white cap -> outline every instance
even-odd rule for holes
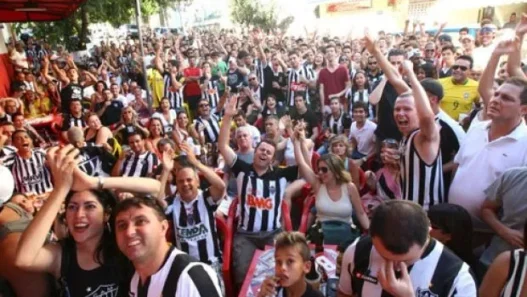
[[[10,199],[13,193],[14,189],[14,180],[12,175],[9,169],[2,165],[0,165],[0,206],[2,205]]]

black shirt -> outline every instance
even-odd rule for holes
[[[308,109],[304,114],[300,114],[295,110],[291,111],[291,116],[292,120],[296,120],[297,121],[302,120],[307,123],[305,124],[307,125],[306,130],[306,137],[311,137],[313,133],[313,128],[318,127],[319,125],[318,120],[314,112]]]
[[[238,69],[234,71],[229,70],[227,74],[227,84],[235,93],[239,85],[245,84],[245,77],[242,72]]]
[[[117,100],[112,100],[111,103],[106,109],[100,118],[102,124],[107,127],[114,124],[119,122],[121,118],[122,108],[123,110],[124,106],[122,102]],[[104,106],[105,102],[101,102],[96,104],[95,110],[97,111],[101,110]]]
[[[287,86],[287,75],[283,72],[279,72],[275,73],[269,64],[264,70],[264,89],[267,94],[272,94],[276,97],[278,102],[285,102],[285,95],[282,89],[273,88],[272,83],[276,82],[282,87]]]
[[[86,127],[86,124],[83,118],[83,115],[77,118],[70,114],[65,114],[63,118],[62,127],[61,126],[61,131],[65,132],[69,130],[72,127],[78,127],[82,129]]]
[[[392,138],[398,141],[401,141],[402,136],[396,124],[394,117],[394,108],[395,102],[398,96],[396,89],[388,82],[387,82],[382,94],[380,100],[378,104],[378,117],[377,129],[374,131],[378,141],[382,141],[388,138]]]
[[[82,101],[83,97],[83,87],[79,84],[71,83],[66,86],[60,91],[61,103],[61,108],[62,112],[66,114],[69,113],[69,106],[72,99],[77,99],[81,101]]]
[[[104,148],[89,143],[88,145],[80,149],[79,160],[78,167],[84,172],[88,175],[93,176],[104,176],[106,177],[111,175],[111,171],[113,167],[116,162],[116,158]]]
[[[306,290],[302,296],[303,297],[321,297],[325,296],[318,290],[316,290],[309,284],[307,284],[306,289]],[[280,297],[288,297],[287,292],[284,288],[280,287],[277,290],[277,296]]]

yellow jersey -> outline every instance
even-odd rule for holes
[[[459,84],[454,84],[451,77],[447,77],[439,80],[440,84],[443,86],[444,96],[440,102],[440,108],[455,120],[459,121],[460,114],[469,114],[473,108],[473,104],[478,102],[480,97],[478,91],[478,82],[471,79],[468,79],[466,83],[461,85]]]
[[[147,76],[148,82],[150,89],[151,92],[153,109],[157,109],[159,107],[161,99],[164,95],[164,82],[163,75],[156,69],[151,68],[147,72]]]

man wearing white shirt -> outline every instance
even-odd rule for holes
[[[114,95],[114,100],[117,100],[122,102],[125,108],[126,107],[127,107],[130,102],[130,100],[122,94],[120,94],[120,88],[118,84],[112,84],[110,88],[110,92],[111,90],[113,97]]]
[[[527,165],[527,126],[522,119],[527,112],[527,80],[513,77],[504,82],[494,93],[488,104],[487,114],[491,121],[479,123],[470,129],[454,160],[457,165],[457,169],[449,191],[449,203],[457,204],[465,208],[473,217],[475,231],[490,231],[488,226],[481,221],[480,216],[481,207],[486,198],[485,191],[499,176],[509,168]]]
[[[246,127],[249,129],[252,139],[252,143],[253,147],[257,147],[256,146],[261,140],[261,134],[259,130],[254,126],[247,123],[246,115],[243,111],[239,111],[238,114],[235,115],[234,120],[238,128],[242,127]]]
[[[474,62],[474,68],[478,69],[479,68],[485,68],[495,47],[494,40],[496,33],[496,28],[493,24],[489,24],[482,27],[479,32],[481,39],[481,46],[477,47],[472,51],[472,55]]]
[[[350,131],[350,140],[353,150],[352,159],[364,162],[372,155],[375,154],[375,132],[377,125],[368,119],[368,110],[367,105],[363,102],[355,102],[352,107],[353,118],[355,121],[351,124]]]

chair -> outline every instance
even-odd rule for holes
[[[301,221],[300,226],[298,231],[303,233],[306,234],[309,227],[308,224],[309,215],[312,207],[315,205],[315,195],[311,195],[304,200],[304,204],[303,204]]]
[[[222,272],[225,286],[226,296],[236,296],[234,287],[234,283],[232,267],[232,253],[233,239],[237,225],[237,211],[239,202],[238,198],[234,198],[229,208],[227,219],[222,221],[221,224],[225,223],[225,227],[218,224],[218,229],[225,228],[223,232],[224,234],[223,257]],[[291,222],[289,205],[284,201],[281,205],[281,210],[284,221],[284,229],[287,231],[292,231],[292,224]]]

